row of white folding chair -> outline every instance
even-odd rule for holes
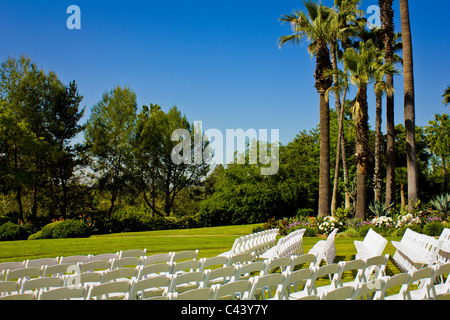
[[[274,245],[278,234],[279,229],[270,229],[240,237],[235,240],[232,247],[229,251],[222,253],[221,255],[230,257],[234,255],[245,253],[252,253],[255,255],[260,255]]]

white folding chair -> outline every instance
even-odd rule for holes
[[[338,263],[341,264],[342,271],[341,269],[341,274],[338,286],[340,287],[345,286],[350,286],[357,287],[361,283],[367,282],[364,274],[365,268],[365,261],[360,259],[357,260],[354,260],[346,262],[344,260]],[[352,274],[350,275],[351,281],[344,281],[344,280],[348,274]]]
[[[28,268],[17,269],[11,270],[7,270],[7,271],[4,278],[5,281],[12,281],[22,279],[40,278],[43,274],[44,267],[30,267]]]
[[[62,288],[57,288],[46,291],[41,291],[38,296],[38,300],[85,300],[87,291],[85,287],[60,287]]]
[[[437,268],[437,266],[431,266],[433,267],[428,267],[420,269],[416,271],[410,271],[411,277],[411,281],[410,281],[408,289],[406,293],[407,300],[428,300],[432,298],[432,289],[434,278]],[[418,288],[412,291],[411,284],[418,282]]]
[[[21,294],[34,292],[38,293],[40,290],[48,290],[52,288],[56,288],[63,287],[64,285],[64,279],[61,277],[47,277],[43,278],[39,278],[28,280],[24,280],[22,283],[21,288],[19,293]]]
[[[34,293],[28,293],[24,294],[14,294],[0,297],[1,302],[2,301],[5,300],[18,300],[22,301],[29,300],[36,300],[36,294]]]
[[[386,272],[385,271],[387,264],[389,260],[389,254],[385,254],[387,255],[372,257],[366,260],[365,259],[364,273],[365,281],[368,281],[372,279],[377,279],[386,276]]]
[[[385,278],[385,283],[384,288],[380,291],[375,293],[373,300],[407,300],[407,293],[411,279],[411,275],[408,273],[403,273],[388,277]],[[400,289],[393,292],[394,288],[398,288],[396,287],[400,287]],[[388,291],[391,290],[391,292]]]
[[[211,287],[218,284],[222,285],[232,281],[234,281],[234,276],[235,278],[236,271],[235,267],[223,267],[218,269],[210,270],[209,269],[208,276],[205,280],[205,287]]]
[[[132,281],[119,281],[115,282],[102,283],[98,285],[94,285],[90,287],[86,300],[123,300],[127,298],[132,287]]]
[[[236,265],[235,268],[236,269],[235,276],[235,280],[244,280],[257,275],[260,276],[264,275],[264,271],[266,266],[264,262],[260,261],[256,261],[258,262],[251,262],[247,264],[240,265]]]
[[[329,291],[337,289],[339,285],[342,272],[342,264],[335,263],[333,264],[328,264],[321,267],[316,268],[314,275],[314,279],[312,282],[312,291],[314,295],[321,295]],[[323,280],[326,283],[331,282],[328,284],[320,284]]]
[[[207,280],[207,275],[208,271],[203,272],[197,271],[199,272],[192,272],[172,275],[172,279],[171,284],[169,288],[169,293],[175,293],[173,292],[182,293],[189,290],[200,288],[204,286],[204,282],[206,278]]]
[[[434,285],[432,285],[432,295],[433,299],[437,299],[442,295],[446,295],[444,294],[450,293],[450,263],[445,263],[447,264],[440,265],[438,268],[434,277]],[[444,282],[444,275],[446,275],[446,279]]]
[[[108,253],[96,255],[95,256],[93,255],[90,256],[90,262],[98,261],[102,261],[104,260],[109,261],[113,259],[117,259],[119,258],[119,254],[118,252],[116,253]]]
[[[142,280],[151,277],[159,275],[166,275],[170,274],[172,269],[172,265],[169,263],[154,263],[156,264],[142,265],[139,267],[138,280]]]
[[[249,293],[248,298],[250,300],[281,300],[284,289],[285,274],[273,273],[262,277],[257,276],[253,279],[252,284],[252,288]]]
[[[228,266],[232,266],[240,264],[246,264],[250,263],[254,261],[254,255],[250,253],[242,253],[230,257],[228,262]]]
[[[266,260],[265,263],[264,274],[266,275],[276,271],[279,267],[281,273],[285,272],[291,265],[292,261],[290,257],[283,257],[272,260]]]
[[[0,271],[5,271],[10,270],[21,269],[25,268],[25,261],[21,262],[8,262],[0,263]]]
[[[20,290],[21,286],[21,281],[0,281],[0,296],[2,296],[14,294],[18,294]]]
[[[86,286],[89,287],[95,285],[101,284],[103,280],[103,272],[88,272],[84,273],[65,276],[65,282],[64,286],[73,288],[74,287]]]
[[[188,272],[201,271],[202,265],[201,261],[197,260],[183,260],[185,261],[177,262],[173,262],[172,264],[172,268],[170,272],[172,274],[183,273]]]
[[[43,271],[43,277],[48,277],[57,276],[59,277],[78,271],[78,265],[74,264],[57,264],[59,265],[46,266]]]
[[[357,284],[354,300],[374,300],[377,293],[379,293],[383,292],[385,286],[388,279],[388,277],[382,277],[384,278],[380,278],[372,280],[368,282],[362,283]]]
[[[220,285],[215,285],[214,292],[215,292],[213,300],[247,300],[250,291],[252,287],[252,280],[238,280],[236,281],[230,282],[226,284]]]
[[[81,273],[91,272],[98,271],[105,271],[110,269],[111,267],[112,260],[96,260],[98,261],[94,261],[86,263],[79,263],[78,265],[80,274]]]
[[[330,291],[324,292],[321,296],[321,300],[336,300],[334,301],[341,300],[352,300],[355,293],[355,288],[351,286],[345,286]]]
[[[156,276],[138,281],[133,283],[132,289],[129,298],[131,300],[144,300],[152,297],[159,296],[167,296],[172,279],[171,276],[165,275]]]
[[[296,271],[287,273],[285,281],[286,281],[283,296],[282,298],[288,300],[298,300],[303,298],[309,296],[313,295],[313,290],[312,286],[314,281],[316,268],[306,269],[300,269]]]

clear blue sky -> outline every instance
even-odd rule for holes
[[[291,13],[293,9],[303,9],[302,1],[298,0],[125,0],[116,1],[76,0],[0,0],[0,60],[4,62],[10,56],[27,55],[47,72],[52,70],[66,83],[75,79],[84,98],[82,105],[86,107],[86,121],[93,105],[101,99],[103,93],[117,85],[128,85],[137,93],[139,106],[151,103],[159,104],[166,110],[176,104],[190,121],[203,121],[203,128],[232,129],[280,129],[280,141],[285,144],[293,140],[299,131],[315,127],[319,122],[318,97],[314,87],[314,61],[310,58],[305,45],[299,47],[287,46],[280,50],[277,45],[278,37],[290,33],[289,26],[280,24],[278,18],[283,14]],[[448,24],[450,13],[450,0],[432,0],[427,2],[410,0],[415,64],[417,124],[423,126],[438,113],[449,112],[443,105],[441,96],[450,81],[450,29]],[[81,8],[81,30],[67,30],[67,7],[73,4]],[[403,123],[403,77],[396,76],[396,123]],[[400,31],[399,3],[395,0],[396,28]],[[361,9],[366,10],[369,5],[376,5],[378,0],[364,0]],[[370,104],[371,122],[374,117],[374,104]],[[333,0],[323,0],[324,4],[331,5]]]

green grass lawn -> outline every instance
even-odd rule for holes
[[[116,234],[93,236],[89,238],[77,239],[61,239],[43,240],[0,242],[0,262],[19,261],[61,256],[96,254],[117,252],[121,250],[140,249],[147,248],[147,255],[159,253],[176,252],[187,250],[199,250],[199,258],[206,257],[212,257],[229,250],[237,237],[250,234],[256,225],[245,225],[182,230],[175,230]],[[336,237],[336,244],[337,254],[335,262],[354,260],[356,251],[353,241],[363,239],[359,238],[344,238]],[[306,254],[320,238],[304,238],[303,247]],[[387,268],[387,275],[393,275],[400,272],[390,258]],[[392,257],[395,251],[390,241],[399,238],[388,238],[389,242],[385,250]]]

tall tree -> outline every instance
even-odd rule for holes
[[[351,82],[357,89],[356,97],[353,103],[353,116],[355,123],[356,146],[357,168],[357,185],[356,218],[365,220],[366,216],[367,202],[366,196],[369,158],[370,154],[368,149],[369,141],[368,108],[367,90],[369,83],[373,82],[376,75],[386,69],[388,65],[379,65],[379,53],[371,40],[365,42],[360,42],[358,50],[351,48],[346,50],[343,60],[345,67],[350,74]]]
[[[308,49],[312,56],[316,57],[316,67],[314,76],[316,81],[315,86],[320,98],[319,102],[320,118],[320,155],[319,190],[319,216],[331,216],[331,189],[330,166],[330,113],[328,100],[326,98],[326,93],[333,83],[332,78],[325,73],[333,67],[330,58],[330,52],[328,46],[328,35],[331,23],[330,14],[328,8],[317,2],[311,0],[303,2],[307,12],[296,10],[290,15],[284,15],[279,19],[283,22],[291,23],[293,35],[284,36],[279,39],[280,47],[287,43],[299,44],[306,39],[310,42]]]
[[[419,195],[419,185],[415,134],[415,103],[414,80],[413,57],[412,38],[410,24],[409,5],[408,0],[400,0],[400,9],[402,33],[403,49],[404,86],[404,115],[406,135],[407,151],[406,149],[408,163],[407,167],[408,171],[408,208],[411,208],[417,202]]]
[[[101,189],[109,191],[111,198],[109,212],[109,216],[112,213],[118,196],[126,187],[129,180],[129,170],[127,163],[131,157],[131,148],[132,136],[135,125],[137,108],[136,95],[130,88],[118,86],[103,95],[102,100],[93,106],[91,115],[86,125],[85,136],[86,143],[89,147],[89,152],[93,158],[92,166],[98,180],[99,185]]]
[[[386,157],[387,161],[386,170],[386,191],[385,208],[389,207],[395,200],[395,188],[396,184],[395,179],[395,130],[394,107],[394,91],[387,92],[386,105],[386,126],[387,140]],[[380,17],[385,45],[385,61],[388,63],[394,63],[394,19],[393,0],[379,0],[380,12]],[[394,87],[394,76],[389,74],[386,77],[386,82],[389,86]]]

